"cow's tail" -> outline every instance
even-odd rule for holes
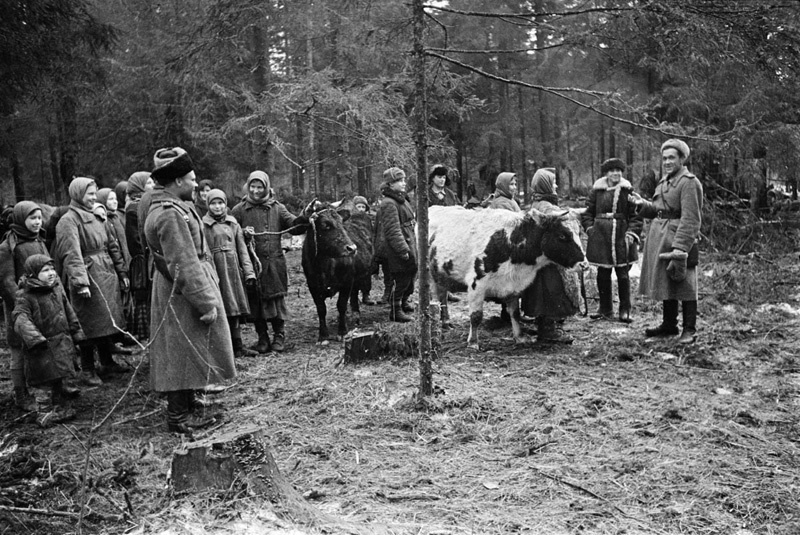
[[[584,310],[581,315],[585,317],[588,316],[588,302],[587,298],[585,280],[585,276],[586,270],[582,268],[579,271],[580,291],[581,297],[583,301],[584,306]]]

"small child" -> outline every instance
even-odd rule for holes
[[[204,196],[208,211],[202,218],[204,232],[219,279],[219,286],[231,333],[234,355],[237,358],[244,356],[256,356],[257,352],[243,347],[240,324],[241,317],[249,314],[250,310],[245,285],[251,287],[258,283],[245,242],[243,232],[237,220],[227,213],[227,199],[225,193],[218,189],[212,189]]]
[[[51,257],[41,254],[34,254],[25,261],[24,274],[20,281],[12,317],[14,330],[24,343],[23,352],[27,380],[30,385],[49,385],[51,389],[50,403],[40,403],[37,423],[44,427],[73,418],[75,414],[67,399],[77,396],[79,391],[64,389],[63,379],[74,374],[75,344],[85,338],[78,319],[59,281]]]

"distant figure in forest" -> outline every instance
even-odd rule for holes
[[[644,218],[652,219],[644,246],[640,286],[640,292],[651,299],[663,301],[663,318],[660,325],[645,331],[646,337],[671,336],[679,334],[678,324],[679,300],[683,304],[683,330],[678,341],[682,344],[690,344],[695,341],[696,331],[698,289],[697,270],[699,255],[697,243],[701,226],[701,214],[703,202],[703,188],[698,178],[687,169],[685,164],[690,155],[690,149],[684,141],[677,139],[669,139],[661,145],[661,153],[663,174],[656,188],[652,201],[647,201],[635,192],[631,194],[631,200],[637,204],[637,213]]]
[[[125,234],[130,256],[129,268],[130,286],[130,293],[133,303],[131,322],[127,330],[143,344],[149,339],[150,306],[151,293],[150,260],[142,230],[144,220],[139,218],[139,210],[142,197],[146,191],[151,191],[155,184],[149,171],[140,171],[132,174],[127,182],[125,213]]]
[[[397,322],[409,322],[414,319],[407,314],[415,310],[409,299],[414,289],[414,282],[417,271],[417,248],[415,230],[415,215],[409,198],[406,192],[406,173],[398,167],[391,167],[383,172],[384,182],[381,191],[383,198],[378,209],[375,254],[386,270],[391,274],[392,280],[389,296],[389,320]]]
[[[194,201],[195,209],[202,218],[206,214],[208,210],[207,197],[209,192],[215,187],[213,182],[207,178],[202,180],[198,181],[197,189],[194,195]]]
[[[441,164],[436,164],[432,166],[431,171],[428,177],[429,184],[428,201],[428,206],[454,206],[458,204],[457,198],[454,192],[448,187],[451,182],[449,175],[448,168]]]
[[[642,218],[635,213],[637,206],[629,201],[629,195],[634,191],[631,183],[623,177],[626,167],[624,162],[616,157],[603,162],[601,166],[602,177],[595,182],[590,192],[586,209],[581,216],[581,223],[588,236],[586,255],[586,260],[597,268],[597,285],[599,296],[599,306],[596,312],[589,316],[593,319],[613,319],[613,303],[611,271],[616,272],[619,300],[618,319],[625,323],[631,323],[631,296],[629,272],[631,267],[638,259],[638,248],[642,227]]]

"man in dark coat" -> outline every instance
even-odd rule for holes
[[[616,272],[619,298],[619,320],[630,324],[631,303],[629,267],[638,260],[638,247],[642,226],[642,219],[635,214],[636,206],[627,199],[633,190],[631,183],[624,178],[625,165],[623,161],[617,158],[610,158],[601,164],[601,172],[605,175],[595,182],[589,196],[586,210],[581,216],[581,222],[588,235],[586,258],[591,264],[597,267],[597,284],[600,304],[597,312],[591,315],[591,319],[611,319],[613,315],[613,304],[611,270]]]
[[[166,392],[168,405],[167,421],[169,431],[191,436],[192,429],[211,422],[189,419],[189,413],[195,390],[235,377],[234,359],[230,332],[215,271],[203,232],[201,219],[189,203],[196,186],[192,160],[182,148],[157,150],[154,160],[155,166],[152,176],[158,184],[151,194],[150,204],[144,225],[144,234],[156,268],[152,281],[150,369],[151,388],[158,392]]]
[[[661,149],[663,175],[658,184],[652,201],[647,201],[634,192],[630,199],[638,205],[637,211],[643,218],[652,219],[644,246],[640,286],[640,292],[654,300],[663,301],[663,319],[661,325],[645,330],[646,337],[678,335],[678,307],[681,300],[683,309],[683,331],[679,339],[680,344],[690,344],[695,341],[696,329],[698,289],[696,265],[698,260],[697,241],[700,233],[703,198],[703,188],[698,178],[684,166],[691,150],[683,140],[671,139],[663,143]]]
[[[376,255],[391,274],[394,282],[389,303],[390,312],[389,317],[390,321],[406,322],[412,321],[413,317],[406,315],[414,310],[408,299],[413,292],[417,268],[417,249],[415,231],[415,216],[409,199],[406,193],[406,173],[395,166],[383,172],[384,184],[381,191],[383,196],[377,215],[376,244]]]

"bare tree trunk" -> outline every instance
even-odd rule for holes
[[[521,148],[520,152],[521,162],[521,180],[519,180],[521,188],[521,198],[523,202],[527,202],[528,196],[528,189],[529,173],[527,161],[527,136],[526,128],[523,96],[521,87],[517,87],[517,98]]]
[[[415,57],[415,104],[414,108],[415,136],[417,159],[417,179],[418,185],[416,189],[417,205],[417,221],[419,292],[418,314],[420,343],[419,350],[420,385],[419,394],[423,397],[431,396],[433,392],[432,365],[431,322],[429,309],[430,295],[428,256],[428,188],[420,183],[426,175],[427,167],[426,157],[427,149],[427,100],[423,35],[425,17],[423,0],[413,0],[413,46]]]
[[[15,146],[11,151],[10,155],[10,159],[12,170],[13,186],[14,184],[16,203],[26,199],[26,194],[24,184],[21,175],[21,168],[17,150]]]
[[[304,166],[312,174],[308,178],[309,182],[313,183],[315,196],[320,196],[321,192],[321,185],[319,179],[319,173],[315,161],[318,160],[315,135],[315,120],[312,109],[309,114],[309,121],[308,142],[309,150],[308,152],[310,161]],[[308,26],[306,42],[307,52],[307,69],[309,74],[313,72],[314,66],[314,50],[312,37],[313,31],[313,20],[314,0],[309,0],[308,22]]]

